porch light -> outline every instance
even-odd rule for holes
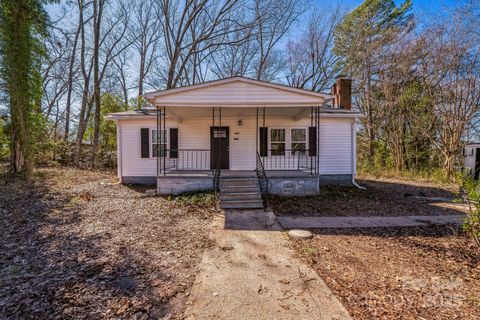
[[[243,125],[243,121],[242,120],[238,120],[238,126],[242,126]]]

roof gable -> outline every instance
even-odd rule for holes
[[[193,107],[197,106],[202,107],[206,106],[239,107],[259,107],[302,106],[320,106],[331,100],[331,96],[306,90],[291,87],[267,82],[238,77],[231,78],[167,90],[148,93],[143,96],[153,104],[159,106],[189,106]]]

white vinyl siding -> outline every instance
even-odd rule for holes
[[[354,170],[354,162],[352,132],[352,118],[321,118],[320,125],[320,143],[319,147],[320,169],[320,174],[352,174]],[[150,158],[141,158],[140,128],[150,128],[150,139],[152,139],[152,130],[156,130],[156,122],[155,118],[141,120],[135,119],[119,120],[117,128],[121,143],[118,150],[121,157],[119,172],[124,176],[137,177],[156,176],[157,163],[150,148]],[[256,159],[256,118],[224,118],[221,125],[229,128],[230,170],[254,170]],[[170,120],[166,122],[166,128],[178,128],[178,142],[179,150],[192,149],[210,149],[210,128],[212,124],[212,119],[185,119],[180,123]],[[310,118],[295,121],[291,118],[274,118],[270,120],[267,116],[265,125],[269,128],[281,128],[286,130],[285,145],[286,150],[292,147],[291,130],[305,128],[308,134],[307,129],[310,125]],[[178,160],[170,159],[166,160],[181,162],[181,153]],[[205,161],[208,170],[210,160]],[[238,126],[238,120],[242,120],[242,125]],[[210,156],[209,152],[205,152],[206,156]],[[308,149],[308,136],[306,141]],[[268,135],[270,141],[270,131]]]
[[[320,174],[352,174],[354,171],[353,164],[353,150],[352,119],[326,119],[322,119],[320,123],[320,143],[319,147],[320,169]]]

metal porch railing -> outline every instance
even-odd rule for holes
[[[292,171],[301,171],[308,172],[315,175],[318,164],[318,159],[316,155],[310,155],[309,150],[295,150],[291,149],[279,150],[273,150],[269,149],[267,155],[269,156],[263,156],[257,155],[257,159],[259,157],[262,163],[265,170]]]
[[[159,159],[158,174],[163,175],[170,171],[182,171],[211,170],[210,155],[210,149],[174,149],[160,150],[160,148],[157,152]]]

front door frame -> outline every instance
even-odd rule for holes
[[[210,129],[210,165],[212,170],[215,169],[215,161],[219,155],[215,153],[221,150],[222,152],[220,159],[221,163],[220,169],[230,169],[230,158],[229,156],[230,152],[229,130],[229,126],[211,126]],[[226,138],[214,138],[214,129],[226,129]],[[224,141],[218,141],[220,140],[215,141],[215,139],[220,139]]]

